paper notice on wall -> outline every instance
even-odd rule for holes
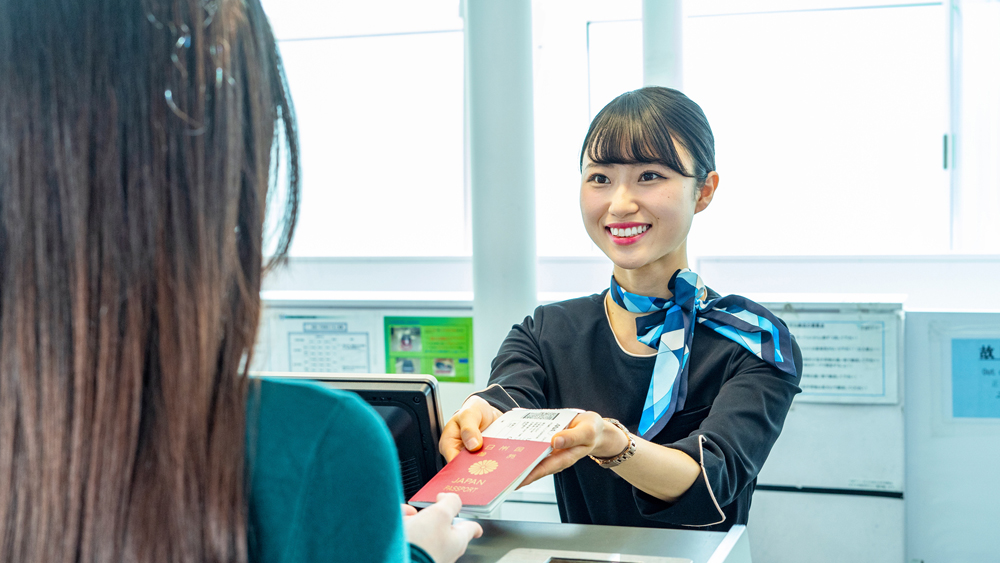
[[[377,327],[375,316],[369,313],[342,314],[317,310],[301,310],[287,309],[274,311],[270,320],[272,337],[270,369],[276,371],[324,373],[369,373],[373,371],[373,326]]]
[[[856,403],[895,403],[898,397],[897,388],[899,317],[896,312],[874,313],[861,313],[846,306],[842,309],[825,312],[811,312],[803,306],[774,310],[787,324],[801,350],[803,362],[801,385],[802,392],[795,400],[811,402]]]
[[[289,333],[289,370],[295,372],[369,373],[369,337],[367,333],[347,332],[346,324],[334,325],[341,328],[329,331],[330,323],[307,323],[303,328],[303,332]]]

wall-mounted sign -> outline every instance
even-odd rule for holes
[[[955,418],[1000,418],[1000,339],[952,338],[951,345],[952,414]]]
[[[847,304],[825,305],[803,303],[793,304],[767,304],[771,310],[785,321],[800,347],[803,359],[803,371],[800,386],[803,392],[796,397],[796,401],[842,403],[896,403],[898,399],[898,381],[900,318],[899,306],[884,305],[879,309],[867,304]]]
[[[338,314],[317,314],[304,311],[292,313],[278,313],[274,319],[275,328],[283,338],[286,354],[280,354],[288,361],[271,366],[272,369],[295,372],[362,373],[372,372],[370,334],[368,328],[370,321],[362,316]]]
[[[388,317],[384,319],[384,329],[386,356],[386,372],[391,373],[415,373],[434,375],[439,381],[452,382],[472,382],[472,317]]]

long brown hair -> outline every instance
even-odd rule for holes
[[[28,563],[146,561],[247,561],[246,437],[247,371],[258,324],[265,219],[269,199],[281,199],[274,254],[279,260],[287,251],[298,204],[298,154],[293,112],[271,30],[257,0],[0,0],[0,561]],[[287,174],[287,185],[277,186],[279,168]]]

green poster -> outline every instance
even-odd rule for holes
[[[472,317],[384,317],[384,327],[386,358],[386,372],[391,373],[409,373],[433,375],[441,382],[472,382]]]

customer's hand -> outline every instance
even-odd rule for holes
[[[482,432],[500,416],[502,412],[477,395],[472,395],[465,402],[460,410],[455,413],[444,427],[439,444],[439,451],[449,463],[463,448],[474,452],[483,445]]]
[[[480,537],[483,531],[480,525],[473,521],[465,520],[458,522],[452,522],[460,511],[462,504],[459,496],[453,493],[439,493],[436,503],[414,514],[412,508],[404,508],[404,524],[407,540],[423,549],[434,559],[435,563],[453,563],[464,553],[471,539]]]

